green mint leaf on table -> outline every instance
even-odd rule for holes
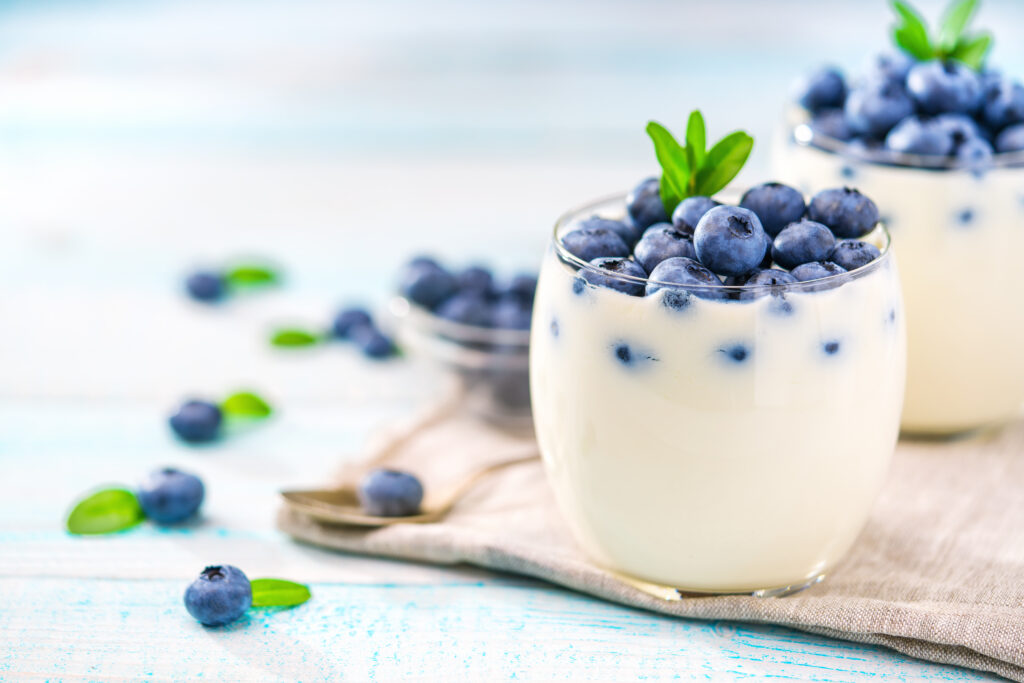
[[[992,36],[987,33],[982,33],[969,38],[962,40],[949,55],[950,58],[955,59],[976,70],[980,70],[984,64],[985,58],[991,46],[992,40]]]
[[[957,46],[977,6],[977,0],[960,0],[951,5],[947,10],[941,23],[938,41],[938,48],[945,53],[951,53]]]
[[[710,197],[725,187],[740,171],[749,157],[753,144],[753,138],[743,131],[736,131],[726,136],[714,145],[708,153],[697,177],[695,194]]]
[[[225,399],[220,406],[225,415],[249,418],[264,418],[270,416],[272,412],[271,406],[259,396],[250,392],[238,392]]]
[[[659,185],[661,199],[669,216],[677,204],[688,196],[688,190],[690,183],[691,172],[687,155],[684,149],[675,139],[670,132],[657,122],[651,121],[647,124],[646,131],[654,144],[656,156],[662,168],[662,175]]]
[[[895,44],[917,60],[927,60],[935,57],[935,52],[930,43],[926,26],[924,20],[912,7],[900,0],[894,0],[892,6],[899,16],[902,22],[894,28],[893,37]]]
[[[113,488],[99,491],[90,495],[77,503],[68,516],[66,527],[71,534],[82,535],[90,535],[112,533],[130,528],[141,522],[145,516],[134,493],[125,489]]]
[[[300,605],[309,600],[311,596],[308,586],[286,580],[270,578],[260,578],[251,581],[253,607],[283,607]]]
[[[270,339],[271,344],[278,347],[286,347],[290,348],[311,346],[316,344],[320,341],[320,337],[313,333],[303,330],[291,328],[277,330],[273,333]]]
[[[259,286],[273,284],[279,281],[279,275],[269,267],[249,264],[245,264],[229,269],[224,277],[231,286],[242,287]]]

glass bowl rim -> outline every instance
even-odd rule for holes
[[[528,347],[530,338],[530,329],[485,327],[456,322],[442,318],[430,310],[400,295],[395,295],[388,305],[391,312],[400,322],[412,325],[422,332],[431,334],[444,338],[449,342],[458,344],[465,343],[476,343],[503,347],[506,353],[516,347]],[[485,350],[480,353],[490,353]]]

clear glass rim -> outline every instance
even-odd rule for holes
[[[806,111],[795,106],[787,119],[786,126],[789,139],[796,144],[803,147],[812,147],[863,163],[879,166],[904,168],[908,170],[925,170],[930,171],[973,172],[969,166],[958,161],[956,157],[912,154],[883,149],[871,150],[851,150],[848,142],[814,130],[810,124],[810,117]],[[1016,152],[994,152],[991,164],[984,170],[1007,169],[1020,169],[1024,164],[1024,150]]]
[[[636,277],[602,269],[574,255],[567,249],[562,240],[565,228],[577,220],[594,215],[601,215],[599,209],[621,204],[624,213],[626,193],[603,197],[563,213],[556,222],[552,236],[552,243],[556,253],[562,263],[574,266],[579,272],[584,270],[600,274],[604,277],[644,286],[652,284],[665,289],[683,289],[689,292],[742,293],[775,293],[817,291],[825,286],[842,284],[868,275],[882,267],[891,259],[892,243],[890,233],[880,220],[869,234],[880,232],[883,244],[879,258],[855,270],[816,279],[778,285],[691,285]],[[726,194],[739,196],[740,191],[731,191]]]

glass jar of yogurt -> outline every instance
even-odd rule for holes
[[[899,279],[887,232],[880,226],[863,239],[877,245],[882,255],[862,268],[821,279],[775,286],[678,285],[603,271],[600,278],[622,278],[632,288],[646,288],[647,295],[633,296],[611,287],[587,284],[594,266],[574,256],[562,241],[565,234],[587,216],[622,219],[625,201],[620,196],[571,211],[559,220],[541,271],[534,311],[529,371],[535,427],[548,476],[562,512],[583,550],[604,567],[642,580],[694,592],[775,594],[814,583],[841,559],[862,529],[887,470],[897,436],[904,387],[905,341]]]
[[[907,388],[902,423],[905,432],[938,435],[952,434],[1007,421],[1020,413],[1024,395],[1024,306],[1015,300],[1020,278],[1019,255],[1024,253],[1024,153],[996,154],[990,167],[980,171],[957,165],[955,159],[880,151],[868,154],[811,128],[802,112],[794,112],[773,147],[773,174],[807,193],[839,183],[853,186],[878,202],[899,254],[908,332]]]

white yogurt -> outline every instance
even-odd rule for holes
[[[551,249],[545,259],[537,292],[531,340],[531,386],[535,425],[547,471],[561,508],[584,550],[605,566],[648,581],[696,591],[744,592],[804,584],[827,571],[844,555],[863,526],[894,449],[903,394],[905,343],[898,277],[891,254],[852,275],[844,285],[818,292],[788,291],[782,300],[771,295],[752,301],[715,301],[693,297],[682,311],[665,307],[662,292],[638,299],[606,288],[574,287],[576,272]],[[792,312],[780,314],[780,302]]]
[[[899,255],[908,331],[908,376],[902,427],[910,433],[948,434],[1005,421],[1017,415],[1024,400],[1024,309],[1019,295],[1024,284],[1024,168],[998,168],[979,177],[960,170],[926,170],[858,162],[820,149],[795,144],[787,129],[773,147],[774,176],[809,194],[836,185],[854,186],[877,203]]]

